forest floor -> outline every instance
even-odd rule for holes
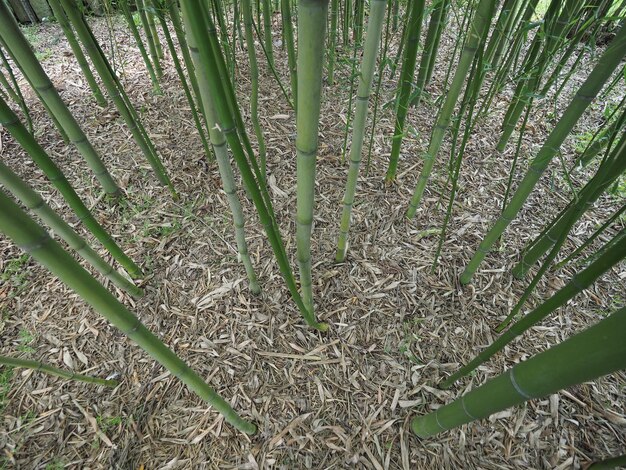
[[[403,217],[415,184],[437,107],[430,99],[409,114],[410,132],[404,140],[397,185],[383,185],[393,129],[392,105],[382,110],[374,138],[371,165],[359,181],[347,262],[336,265],[334,257],[347,165],[341,157],[347,106],[350,49],[342,51],[336,86],[324,86],[312,255],[317,316],[331,326],[325,335],[306,327],[287,291],[251,203],[243,198],[250,250],[263,290],[260,296],[250,295],[243,266],[238,262],[230,214],[215,162],[207,162],[170,57],[166,55],[161,95],[154,95],[135,43],[120,19],[114,19],[116,67],[182,198],[175,203],[158,183],[114,107],[98,108],[57,25],[49,24],[26,29],[48,73],[128,197],[116,206],[101,197],[97,183],[75,150],[64,144],[30,89],[22,82],[38,138],[125,251],[146,270],[145,296],[137,301],[108,285],[116,295],[241,413],[258,424],[259,433],[249,438],[236,430],[63,285],[4,238],[0,238],[0,353],[40,359],[57,366],[103,377],[116,373],[122,383],[114,390],[64,380],[29,371],[0,369],[0,468],[168,468],[316,468],[419,469],[583,468],[591,461],[621,454],[626,450],[625,374],[614,374],[422,441],[410,433],[409,419],[448,402],[517,363],[573,335],[624,304],[626,271],[624,262],[447,392],[435,386],[495,338],[494,328],[522,294],[529,280],[514,280],[509,272],[524,247],[572,196],[557,158],[520,214],[469,286],[460,287],[457,278],[501,207],[515,145],[500,155],[494,150],[502,117],[513,91],[508,86],[472,136],[465,154],[453,216],[439,262],[433,271],[432,267],[447,202],[446,175],[449,141],[444,146],[415,221]],[[276,212],[290,256],[294,256],[295,168],[295,118],[261,56],[261,119],[267,141],[269,182]],[[6,131],[1,131],[0,155],[50,201],[72,224],[78,221]],[[522,169],[539,148],[571,94],[571,89],[556,105],[536,106],[521,146]],[[575,226],[565,249],[569,253],[623,202],[619,195],[607,195]],[[562,162],[569,168],[582,135],[596,130],[606,106],[620,97],[597,101],[562,148]],[[545,276],[526,307],[537,305],[569,281],[576,268],[569,266]],[[454,41],[446,34],[429,93],[440,96]],[[238,48],[237,84],[244,113],[250,91],[245,51]],[[104,19],[95,19],[94,30],[110,57],[111,44]],[[275,56],[280,77],[288,85],[286,52],[277,46]],[[382,102],[391,101],[397,77],[383,80]],[[574,186],[581,188],[593,169],[571,173]],[[571,87],[583,81],[588,65],[572,80]],[[389,56],[394,57],[399,32],[394,38]]]

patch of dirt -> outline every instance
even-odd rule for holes
[[[369,173],[361,171],[346,263],[333,263],[347,164],[340,158],[348,97],[349,49],[343,49],[335,88],[325,87],[320,132],[313,255],[316,307],[319,318],[331,325],[327,335],[307,329],[287,292],[251,203],[242,194],[250,253],[264,292],[256,298],[248,292],[244,269],[238,259],[228,206],[215,162],[207,162],[169,54],[164,61],[163,95],[154,95],[139,53],[121,19],[114,19],[115,65],[182,199],[174,203],[155,178],[114,107],[98,108],[56,25],[38,27],[52,53],[44,62],[44,67],[128,197],[123,205],[114,206],[100,198],[98,185],[76,151],[64,144],[30,89],[23,83],[38,138],[116,241],[148,272],[145,297],[137,301],[106,284],[155,333],[198,372],[245,417],[259,424],[259,433],[251,438],[239,433],[41,267],[27,260],[14,277],[0,285],[0,352],[40,359],[57,366],[103,377],[118,373],[121,385],[111,390],[25,371],[0,372],[0,461],[8,468],[346,468],[561,468],[579,468],[590,461],[620,454],[626,449],[624,374],[619,373],[522,405],[424,441],[411,435],[410,418],[448,402],[518,362],[584,329],[623,302],[626,267],[623,263],[447,392],[434,386],[494,339],[494,327],[505,317],[528,284],[509,275],[521,249],[572,197],[556,159],[496,250],[490,254],[471,285],[460,288],[457,278],[500,209],[515,145],[500,155],[494,150],[502,117],[512,93],[510,87],[498,96],[491,112],[478,126],[465,155],[454,212],[438,266],[431,270],[438,239],[430,230],[441,226],[445,212],[448,143],[444,145],[415,221],[404,219],[437,108],[426,100],[407,120],[420,134],[404,139],[397,184],[386,188],[382,182],[389,157],[394,118],[391,105],[380,112]],[[295,118],[260,54],[261,82],[260,116],[267,143],[269,172],[276,213],[293,262],[295,249]],[[3,129],[1,155],[106,257],[27,156]],[[552,106],[537,106],[522,144],[522,169],[537,151],[572,91]],[[623,202],[606,195],[574,228],[565,252],[579,244]],[[604,105],[620,98],[612,95],[596,102],[561,150],[566,165],[573,161],[577,134],[596,127]],[[570,266],[548,275],[531,297],[527,308],[544,300],[569,280],[575,269]],[[445,36],[429,93],[440,96],[454,41]],[[245,50],[237,47],[237,86],[244,114],[250,90]],[[21,254],[8,239],[1,238],[2,270]],[[92,20],[97,36],[111,57],[111,42],[103,19]],[[276,48],[275,59],[282,82],[289,86],[286,51]],[[393,98],[395,80],[384,79],[382,103]],[[592,169],[572,174],[574,186],[581,188]],[[579,84],[590,66],[585,66],[569,88]],[[395,55],[398,31],[389,55]]]

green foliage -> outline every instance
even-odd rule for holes
[[[28,272],[24,269],[30,261],[30,256],[27,254],[22,254],[17,258],[11,259],[6,262],[3,270],[0,274],[0,281],[7,283],[14,288],[8,296],[13,297],[21,292],[28,284]]]
[[[19,342],[20,344],[18,348],[21,352],[27,353],[31,353],[36,352],[34,348],[29,345],[34,341],[34,337],[28,330],[22,329],[19,333]]]
[[[13,368],[7,367],[0,367],[0,415],[6,406],[7,401],[7,396],[11,388],[11,380],[13,376]]]

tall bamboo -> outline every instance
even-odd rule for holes
[[[259,83],[259,74],[254,43],[252,23],[252,6],[250,0],[242,0],[241,3],[243,13],[245,37],[248,55],[251,85],[250,106],[251,119],[257,139],[259,151],[259,161],[262,173],[265,177],[266,171],[266,151],[264,135],[260,125],[258,109]]]
[[[476,8],[475,15],[470,25],[467,38],[452,81],[432,132],[428,149],[423,159],[423,167],[406,214],[408,218],[413,218],[419,205],[435,161],[441,147],[445,134],[449,127],[454,109],[472,63],[478,49],[484,47],[485,33],[489,27],[497,0],[480,0]]]
[[[352,206],[354,202],[358,175],[362,156],[362,151],[374,70],[378,54],[387,0],[372,0],[370,7],[370,13],[357,94],[357,99],[350,153],[350,164],[343,202],[343,209],[340,226],[340,232],[336,256],[336,262],[344,261],[348,246],[348,235],[350,226]]]
[[[272,8],[270,0],[262,0],[263,10],[263,24],[264,32],[263,37],[268,61],[271,66],[274,66],[273,44],[272,29]]]
[[[334,85],[334,75],[336,58],[337,38],[338,21],[339,11],[339,0],[331,0],[331,16],[330,29],[328,34],[329,38],[328,65],[327,72],[328,70],[328,83],[330,86]],[[284,2],[288,2],[290,0],[281,0]]]
[[[297,106],[298,110],[296,122],[297,130],[296,144],[297,158],[297,202],[296,225],[297,258],[299,266],[302,297],[305,305],[310,312],[314,312],[312,288],[311,259],[311,234],[313,223],[316,162],[318,147],[318,133],[321,98],[325,31],[327,18],[328,0],[298,0],[298,87]]]
[[[0,162],[0,183],[22,203],[36,214],[75,251],[101,274],[112,282],[116,286],[132,295],[139,297],[144,292],[125,278],[103,259],[76,233],[72,227],[68,224],[44,201],[40,195],[27,184],[4,163]]]
[[[227,422],[243,432],[254,435],[257,426],[240,418],[229,404],[222,398],[197,374],[156,336],[147,329],[137,317],[130,312],[57,243],[49,237],[45,230],[28,217],[25,212],[0,191],[0,231],[13,240],[19,247],[30,255],[74,291],[95,310],[132,340],[206,402],[223,415]]]
[[[583,211],[576,216],[576,220],[597,201],[600,196],[626,171],[626,134],[623,134],[620,144],[616,148],[614,157],[601,165],[596,174],[580,191],[577,196],[557,218],[551,222],[548,230],[532,241],[522,255],[520,262],[513,268],[512,273],[517,278],[523,278],[527,273],[529,268],[536,263],[543,254],[552,246],[568,224],[569,220],[575,212],[580,200],[586,201]],[[607,171],[600,172],[606,164]]]
[[[140,35],[129,6],[129,0],[120,0],[118,4],[127,22],[130,31],[133,37],[150,77],[154,92],[161,95],[161,88],[155,70],[146,50],[142,39]],[[57,2],[60,0],[52,0]]]
[[[406,26],[407,43],[404,49],[404,53],[402,61],[402,70],[400,76],[400,88],[398,96],[394,133],[392,141],[392,147],[389,164],[386,175],[385,180],[388,184],[395,180],[399,158],[401,145],[404,135],[404,128],[410,102],[411,95],[413,91],[413,83],[423,15],[425,2],[422,0],[416,0],[410,3],[410,10],[408,22]]]
[[[514,219],[569,133],[596,96],[626,54],[626,23],[620,29],[616,36],[600,58],[592,71],[581,86],[532,162],[528,171],[508,204],[494,225],[481,242],[478,249],[465,269],[460,279],[462,284],[467,284],[493,245],[501,236],[510,223]]]
[[[424,416],[414,418],[411,423],[412,430],[422,439],[487,416],[532,399],[545,397],[570,386],[582,383],[611,373],[626,368],[626,342],[623,335],[626,330],[626,306],[593,326],[557,345],[521,363],[456,400]]]
[[[288,64],[290,75],[291,89],[294,103],[297,107],[297,62],[292,21],[291,6],[291,0],[281,0],[281,14],[284,39],[286,45],[288,57]],[[331,74],[330,63],[329,64],[329,78]]]
[[[174,199],[178,197],[164,166],[157,154],[153,144],[139,119],[122,86],[97,42],[91,30],[77,6],[75,0],[61,0],[63,7],[79,38],[87,50],[92,62],[118,111],[128,126],[137,144],[153,169],[159,181],[168,188]]]
[[[457,380],[466,375],[501,350],[514,339],[545,318],[579,293],[586,289],[602,275],[626,257],[626,243],[612,244],[599,258],[578,273],[563,287],[551,297],[515,323],[489,346],[482,351],[472,360],[440,384],[441,388],[447,388]],[[621,233],[626,232],[626,229],[622,229]],[[622,236],[618,233],[617,237]]]
[[[249,256],[245,234],[245,221],[241,204],[237,195],[235,181],[228,153],[227,144],[224,134],[218,124],[209,84],[203,69],[201,59],[198,52],[193,35],[188,35],[187,40],[197,74],[205,117],[209,126],[209,134],[218,165],[223,187],[227,197],[233,219],[236,240],[239,256],[245,268],[248,277],[250,290],[256,295],[261,291]],[[190,26],[186,24],[186,29],[190,30]]]
[[[59,168],[50,158],[45,151],[19,120],[4,100],[0,96],[0,122],[26,151],[33,160],[42,170],[55,187],[59,190],[68,204],[87,228],[133,278],[141,277],[142,273],[140,269],[119,247],[108,233],[96,220],[69,183]]]
[[[95,150],[77,122],[61,98],[58,92],[41,66],[28,42],[17,24],[9,13],[5,3],[0,1],[0,36],[8,48],[8,52],[19,66],[49,110],[54,114],[58,123],[84,158],[88,166],[93,172],[107,194],[114,196],[120,195],[120,190]]]
[[[158,37],[154,37],[155,32],[153,27],[151,27],[149,17],[150,13],[146,11],[146,6],[143,0],[135,0],[136,2],[137,9],[144,31],[150,54],[152,61],[153,67],[159,80],[162,76],[163,72],[160,61],[161,54],[159,54],[157,46],[158,41]]]
[[[49,4],[53,12],[54,16],[62,30],[83,73],[98,105],[103,106],[107,104],[106,100],[95,79],[87,61],[84,55],[59,2],[59,0],[49,0]]]
[[[188,25],[187,35],[195,38],[201,66],[211,90],[217,118],[239,169],[243,181],[248,189],[277,261],[281,273],[292,297],[303,317],[309,326],[325,332],[328,328],[327,324],[318,322],[312,312],[307,309],[298,290],[275,218],[270,198],[259,167],[245,138],[245,128],[240,131],[238,109],[235,101],[231,108],[230,101],[234,96],[233,86],[230,80],[225,80],[221,77],[227,76],[225,63],[220,46],[214,35],[210,34],[215,28],[210,17],[203,10],[203,6],[192,0],[183,0],[181,3],[184,17]]]

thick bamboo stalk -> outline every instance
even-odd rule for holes
[[[108,380],[86,375],[76,373],[57,368],[39,361],[27,360],[0,355],[0,364],[11,367],[26,368],[45,373],[51,375],[61,377],[66,379],[110,387],[116,387],[119,383],[115,380]]]
[[[120,190],[104,165],[98,154],[65,104],[46,73],[41,66],[29,44],[17,24],[9,13],[5,4],[0,1],[0,36],[7,47],[9,53],[22,70],[46,106],[55,117],[57,122],[84,158],[87,164],[102,186],[106,193],[116,197],[120,195]]]
[[[460,279],[462,284],[467,284],[496,241],[504,232],[510,222],[514,219],[567,136],[602,88],[622,59],[626,54],[626,25],[623,25],[609,46],[602,55],[594,68],[585,81],[581,86],[532,162],[528,171],[501,215],[481,242],[478,249],[465,269]]]
[[[514,339],[545,318],[579,293],[586,289],[602,275],[626,257],[626,243],[613,244],[597,259],[587,267],[578,273],[562,288],[542,304],[515,323],[489,346],[482,351],[472,360],[440,384],[440,388],[447,388],[460,378],[466,375],[501,350]],[[626,232],[625,228],[620,233]],[[616,237],[620,237],[619,233]]]
[[[0,122],[26,151],[33,160],[42,170],[55,187],[59,190],[68,204],[85,226],[125,269],[134,278],[140,277],[142,273],[140,269],[122,250],[102,226],[96,220],[69,183],[59,168],[50,158],[32,135],[27,130],[4,100],[0,96]]]
[[[205,401],[223,415],[227,422],[245,433],[252,434],[256,433],[256,426],[240,418],[229,404],[222,398],[180,358],[142,324],[140,320],[128,310],[84,269],[55,241],[21,209],[0,191],[0,231],[9,237],[21,248],[73,290],[99,313],[127,336]]]
[[[140,297],[144,292],[125,278],[103,259],[76,233],[72,227],[68,224],[44,201],[40,195],[29,186],[7,166],[0,162],[0,183],[22,203],[36,214],[75,251],[101,274],[112,282],[116,286],[134,296]]]
[[[314,313],[311,266],[311,237],[314,210],[316,162],[318,147],[318,134],[321,99],[325,31],[327,18],[328,0],[298,0],[298,87],[297,106],[298,110],[296,122],[297,130],[296,144],[297,160],[297,208],[296,219],[297,229],[296,233],[297,253],[300,275],[300,283],[303,301],[310,313]]]
[[[350,225],[352,209],[355,197],[356,187],[362,155],[363,144],[373,77],[377,58],[385,14],[386,0],[372,0],[370,7],[370,13],[357,94],[357,98],[350,154],[350,164],[343,202],[343,210],[340,225],[340,232],[336,256],[336,261],[341,262],[345,260],[348,244],[348,236]]]
[[[414,217],[422,197],[436,158],[443,142],[446,132],[449,128],[453,112],[468,72],[478,49],[484,47],[485,32],[489,27],[497,0],[480,0],[475,13],[474,19],[470,25],[467,39],[462,51],[452,82],[446,94],[446,98],[437,118],[431,137],[427,152],[423,159],[423,166],[412,198],[406,215],[409,219]]]
[[[571,386],[585,382],[626,368],[626,342],[623,335],[626,330],[626,306],[593,326],[557,345],[515,366],[506,372],[448,404],[427,415],[414,418],[411,423],[412,430],[422,439],[493,414],[531,399],[541,398]]]

